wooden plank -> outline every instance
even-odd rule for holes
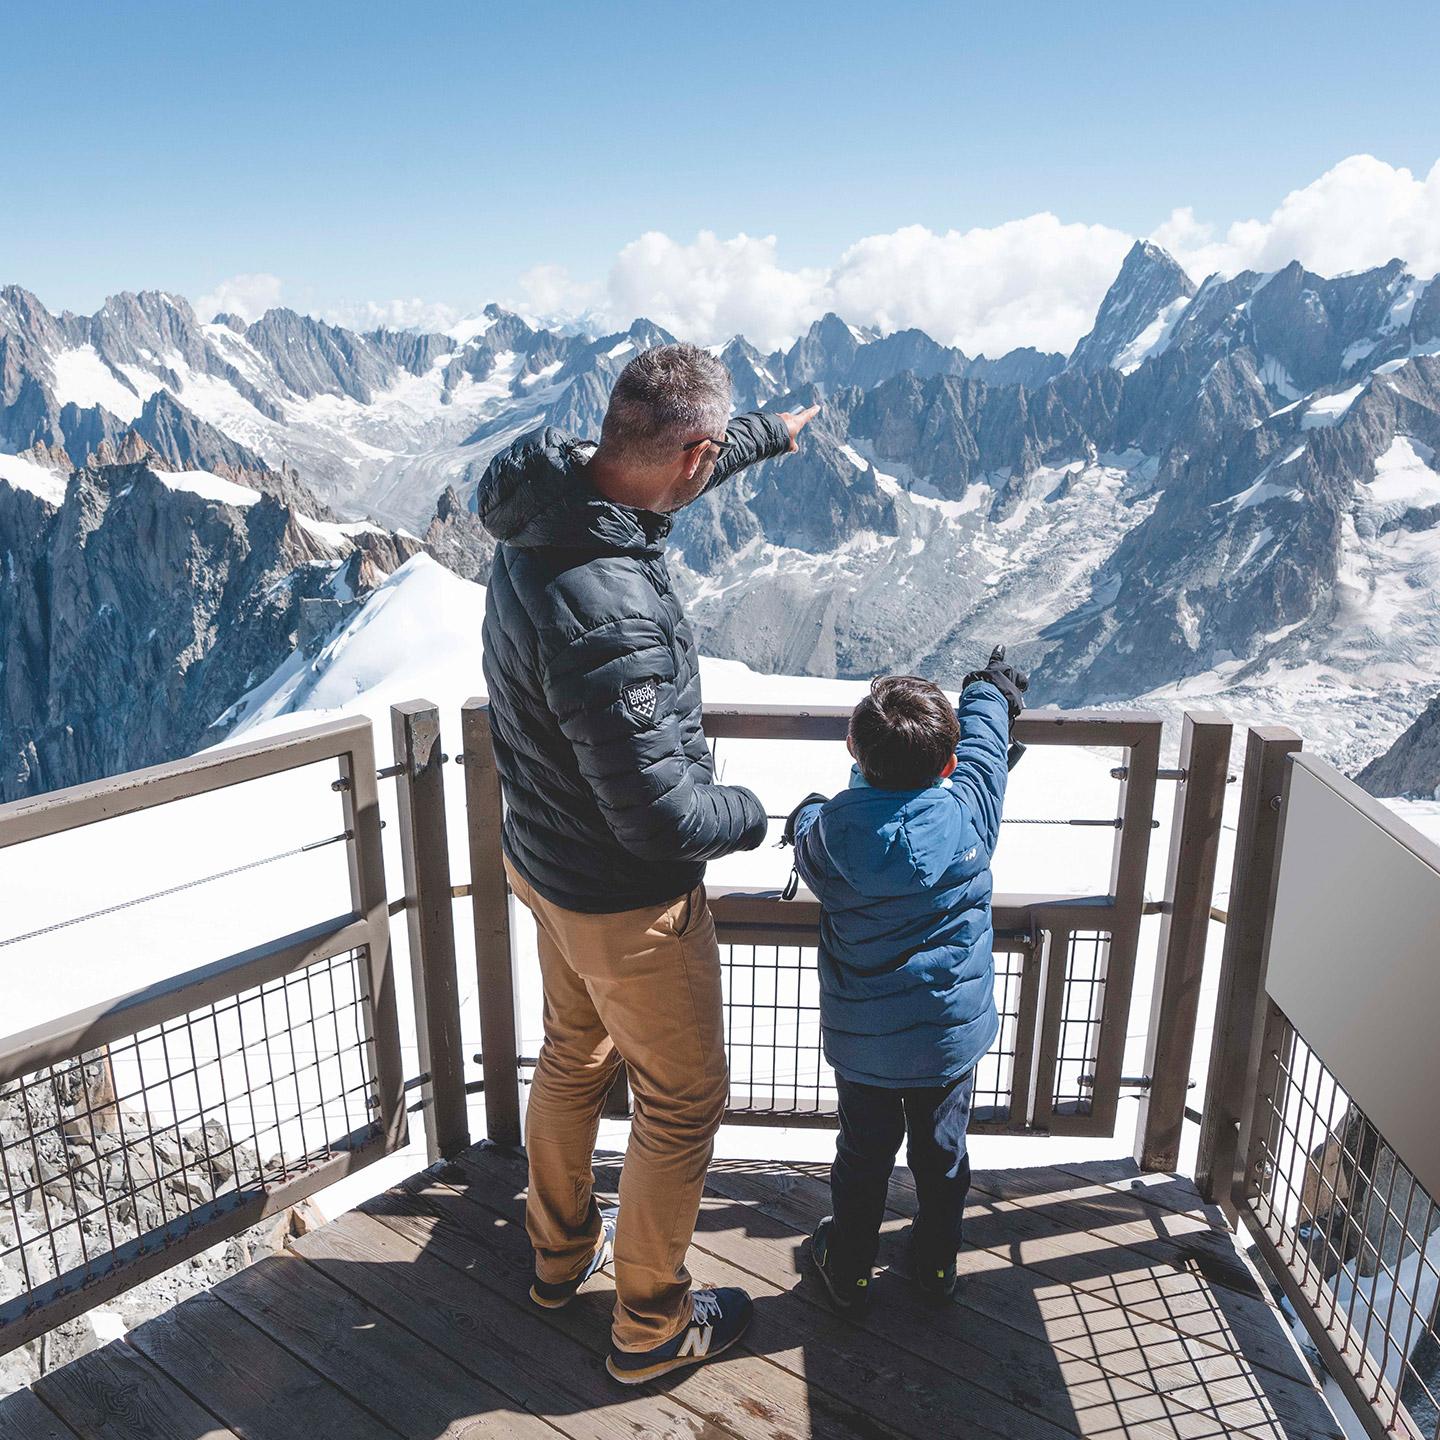
[[[691,1259],[697,1284],[738,1285],[750,1291],[757,1301],[756,1344],[769,1359],[810,1383],[865,1411],[879,1392],[886,1396],[881,1408],[887,1420],[915,1436],[941,1435],[960,1413],[977,1434],[1003,1435],[1009,1440],[1062,1440],[1076,1432],[982,1388],[973,1380],[892,1343],[857,1343],[853,1325],[797,1289],[797,1276],[778,1286],[757,1270],[744,1269],[720,1252],[719,1232],[707,1227],[698,1232]],[[455,1195],[462,1204],[449,1212],[457,1222],[478,1229],[495,1229],[482,1218],[491,1212],[510,1221],[523,1241],[518,1225],[522,1207],[505,1172],[519,1160],[471,1154],[456,1163],[466,1174]],[[757,1215],[746,1206],[727,1237],[741,1250]],[[1017,1394],[1025,1388],[1023,1377],[1013,1387]],[[890,1313],[886,1319],[893,1325],[899,1317]],[[469,1202],[473,1216],[462,1209]]]
[[[666,1397],[619,1390],[604,1372],[599,1355],[548,1328],[538,1311],[516,1289],[517,1305],[476,1282],[473,1273],[483,1261],[473,1245],[466,1245],[465,1269],[455,1268],[433,1253],[427,1234],[423,1243],[357,1210],[297,1241],[295,1249],[309,1264],[413,1334],[415,1344],[427,1346],[504,1392],[516,1407],[545,1418],[566,1435],[604,1440],[628,1440],[637,1435],[683,1434],[695,1415]]]
[[[1244,1157],[1238,1151],[1246,1088],[1255,1057],[1252,1052],[1263,993],[1263,949],[1270,911],[1280,829],[1279,803],[1287,756],[1302,749],[1301,737],[1285,727],[1249,729],[1226,926],[1196,1168],[1196,1183],[1202,1196],[1221,1205],[1232,1219],[1235,1213],[1231,1191]]]
[[[53,1019],[0,1039],[0,1084],[5,1084],[163,1023],[184,1016],[366,943],[367,927],[352,916],[338,916]]]
[[[502,831],[504,810],[502,788],[495,760],[488,701],[472,697],[461,709],[472,911],[485,1089],[486,1134],[497,1143],[520,1144],[521,1132],[518,1055],[519,1027],[507,879],[503,868]]]
[[[32,1389],[84,1440],[238,1440],[234,1433],[121,1340],[81,1357],[40,1379]]]
[[[1206,1216],[1148,1205],[1134,1193],[1066,1177],[1069,1189],[1053,1190],[1042,1180],[1032,1189],[1026,1171],[982,1172],[974,1190],[995,1202],[991,1212],[1000,1228],[1016,1209],[1044,1216],[1063,1230],[1102,1238],[1109,1243],[1139,1249],[1153,1261],[1157,1246],[1168,1249],[1171,1263],[1198,1263],[1212,1282],[1225,1285],[1253,1300],[1261,1295],[1257,1280],[1236,1249],[1229,1233],[1218,1229]],[[898,1186],[913,1191],[907,1172],[896,1177]],[[1260,1300],[1263,1311],[1270,1312],[1268,1301]]]
[[[0,1400],[0,1440],[76,1440],[75,1432],[66,1425],[29,1390],[20,1390]]]
[[[1022,1263],[1053,1279],[1136,1310],[1140,1316],[1178,1327],[1225,1350],[1240,1348],[1250,1362],[1298,1383],[1304,1393],[1318,1397],[1311,1376],[1279,1314],[1223,1233],[1214,1231],[1203,1217],[1173,1215],[1171,1236],[1159,1229],[1154,1214],[1132,1195],[1111,1191],[1107,1199],[1085,1197],[1054,1204],[1024,1205],[1015,1194],[1017,1172],[980,1172],[981,1183],[1012,1196],[991,1195],[983,1216],[996,1220],[995,1233],[1010,1254],[1017,1239],[1023,1241]],[[898,1172],[890,1202],[913,1214],[914,1194],[906,1172]],[[967,1231],[974,1236],[979,1217],[967,1223]],[[1117,1202],[1133,1206],[1138,1212],[1113,1208]]]
[[[1171,1171],[1177,1166],[1189,1086],[1197,1015],[1208,939],[1217,859],[1226,796],[1232,723],[1219,712],[1199,711],[1184,715],[1175,795],[1157,957],[1143,1071],[1152,1081],[1141,1095],[1136,1130],[1136,1157],[1144,1171]]]
[[[963,1304],[938,1309],[896,1305],[891,1297],[882,1312],[861,1322],[881,1340],[903,1344],[981,1381],[1004,1384],[1022,1396],[1039,1391],[1058,1374],[1064,1384],[1064,1402],[1088,1426],[1103,1417],[1106,1427],[1121,1425],[1129,1435],[1173,1435],[1175,1424],[1190,1423],[1179,1411],[1211,1410],[1219,1397],[1194,1395],[1192,1371],[1175,1371],[1161,1384],[1148,1384],[1138,1366],[1123,1370],[1101,1364],[1102,1353],[1054,1346],[1042,1322],[1037,1332],[1013,1323],[1016,1305],[1039,1314],[1033,1278],[1012,1264],[1005,1269],[1014,1281],[1004,1303],[987,1314],[973,1313]],[[1274,1412],[1253,1403],[1255,1386],[1235,1388],[1224,1398],[1229,1407],[1227,1422],[1236,1432],[1248,1424],[1270,1424]],[[797,1249],[794,1231],[783,1230],[772,1263],[793,1269]],[[746,1243],[752,1247],[761,1228],[754,1213],[747,1218]],[[711,1240],[702,1219],[699,1245],[708,1248]],[[726,1191],[727,1174],[716,1187]],[[896,1244],[903,1244],[904,1235],[894,1234]],[[1132,1376],[1142,1377],[1130,1386],[1125,1382]]]
[[[313,764],[345,754],[370,734],[369,718],[352,717],[327,722],[264,739],[201,752],[190,756],[0,805],[0,849],[16,844]]]
[[[341,803],[348,840],[345,846],[353,910],[365,920],[367,932],[362,954],[369,1006],[365,1010],[373,1096],[377,1099],[387,1150],[401,1149],[409,1138],[394,973],[392,961],[380,810],[372,734],[368,721],[355,737],[351,751],[340,758]]]
[[[666,1381],[666,1396],[691,1408],[691,1425],[704,1416],[700,1437],[732,1435],[748,1440],[815,1436],[830,1440],[907,1440],[906,1433],[882,1420],[874,1420],[748,1350],[736,1348],[719,1363],[702,1365]],[[489,1304],[505,1303],[496,1297],[524,1296],[533,1272],[533,1257],[523,1229],[430,1176],[419,1176],[404,1194],[392,1193],[365,1203],[365,1212],[485,1287]],[[569,1336],[598,1358],[608,1350],[613,1291],[600,1290],[563,1309],[541,1314],[552,1345],[559,1335]],[[617,1405],[618,1387],[611,1386],[609,1405]]]
[[[404,1435],[422,1435],[427,1440],[459,1440],[463,1436],[536,1436],[545,1433],[501,1393],[426,1346],[295,1255],[269,1257],[221,1284],[212,1292],[363,1407]]]
[[[395,777],[419,1071],[429,1077],[420,1089],[427,1111],[425,1127],[429,1161],[457,1153],[470,1145],[454,930],[454,906],[444,788],[445,765],[438,708],[424,699],[391,706],[393,752],[400,773]]]
[[[1108,1372],[1130,1377],[1137,1372],[1136,1364],[1109,1358],[1118,1352],[1157,1356],[1159,1346],[1168,1345],[1167,1364],[1188,1361],[1216,1378],[1214,1400],[1225,1402],[1252,1396],[1258,1383],[1278,1410],[1304,1423],[1306,1436],[1336,1433],[1308,1374],[1275,1315],[1265,1340],[1291,1370],[1251,1382],[1249,1360],[1241,1358],[1240,1378],[1225,1386],[1221,1377],[1234,1374],[1237,1351],[1235,1337],[1227,1332],[1221,1345],[1172,1328],[1172,1324],[1131,1313],[1109,1296],[1060,1283],[1036,1284],[1050,1278],[1015,1263],[1015,1232],[1045,1231],[1046,1226],[1022,1211],[1007,1217],[1010,1239],[988,1251],[966,1245],[960,1255],[961,1306],[984,1314],[986,1321],[1028,1330],[1068,1357],[1092,1359]],[[752,1198],[758,1207],[804,1232],[829,1208],[829,1190],[822,1167],[720,1161],[711,1167],[710,1184],[722,1192]],[[904,1233],[914,1209],[914,1192],[902,1183],[891,1187],[892,1217],[882,1241],[882,1256],[904,1269]],[[1157,1384],[1177,1389],[1184,1375],[1178,1370],[1158,1374]],[[1060,1183],[1040,1172],[1034,1186],[1042,1193]],[[1196,1286],[1179,1276],[1166,1282],[1173,1292]],[[1153,1260],[1141,1254],[1120,1263],[1154,1265]],[[1189,1329],[1203,1331],[1215,1329],[1191,1318]]]
[[[193,1297],[126,1335],[131,1345],[246,1440],[289,1440],[300,1434],[308,1440],[393,1440],[394,1431],[363,1409],[211,1293]]]

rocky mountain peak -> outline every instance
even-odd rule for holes
[[[1126,353],[1143,334],[1155,327],[1157,341],[1160,327],[1176,302],[1190,300],[1196,293],[1196,287],[1184,270],[1164,249],[1141,239],[1133,245],[1100,306],[1093,329],[1077,345],[1068,362],[1072,368],[1093,369],[1124,364],[1130,357]]]

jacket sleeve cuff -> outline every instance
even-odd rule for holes
[[[783,422],[773,413],[763,412],[755,412],[764,429],[766,442],[761,458],[774,458],[790,452],[790,434]]]

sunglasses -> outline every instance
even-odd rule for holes
[[[718,452],[723,453],[730,443],[725,439],[715,439],[711,437],[702,437],[693,441],[685,443],[681,448],[682,453],[687,453],[703,445],[714,445]]]

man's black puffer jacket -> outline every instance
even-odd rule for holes
[[[663,551],[671,517],[613,504],[588,485],[584,467],[594,447],[550,427],[524,437],[490,463],[476,497],[481,521],[497,542],[483,628],[484,660],[497,762],[507,805],[503,836],[507,856],[540,895],[569,910],[609,913],[672,900],[701,882],[705,860],[760,845],[767,831],[764,807],[749,789],[715,785],[711,752],[702,730],[700,681],[695,643],[671,584]],[[734,419],[709,489],[745,466],[788,450],[789,431],[773,416],[756,414]]]

